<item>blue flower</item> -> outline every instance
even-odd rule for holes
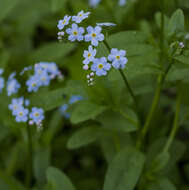
[[[40,84],[39,86],[48,86],[50,82],[51,79],[50,76],[47,74],[48,73],[43,71],[39,76]]]
[[[33,92],[31,91],[36,92],[38,91],[36,90],[38,90],[40,85],[41,85],[39,78],[37,75],[33,75],[35,76],[31,76],[26,82],[27,87],[28,85],[28,92]]]
[[[123,6],[126,5],[126,0],[119,0],[119,6]]]
[[[71,19],[71,16],[66,15],[63,19],[58,21],[58,25],[57,26],[59,30],[62,30],[64,27],[65,26],[69,24],[69,20]]]
[[[4,69],[0,69],[0,75],[2,75],[4,71]]]
[[[59,108],[60,112],[64,117],[68,119],[69,117],[70,119],[70,115],[67,111],[68,107],[68,104],[65,104]]]
[[[28,116],[29,110],[24,108],[25,107],[20,106],[17,111],[15,115],[16,117],[16,122],[26,122],[28,120]]]
[[[84,19],[88,18],[88,17],[90,13],[91,12],[84,13],[83,9],[82,11],[81,11],[76,15],[78,16],[74,16],[72,17],[72,21],[73,21],[77,23],[81,23]]]
[[[88,50],[85,50],[83,56],[85,59],[83,62],[83,64],[88,65],[89,63],[94,61],[96,53],[96,49],[92,49],[94,48],[91,46],[89,46]]]
[[[71,97],[69,101],[69,104],[73,104],[79,101],[83,100],[83,97],[78,95],[75,95],[71,96]]]
[[[108,22],[104,22],[106,23],[97,23],[97,26],[104,26],[108,27],[112,26],[116,26],[116,24]]]
[[[8,108],[11,110],[13,115],[17,115],[18,110],[22,107],[23,107],[24,99],[23,97],[19,98],[13,98],[11,102],[11,104],[9,104]]]
[[[0,77],[0,93],[1,93],[4,87],[4,78],[2,77]]]
[[[41,124],[44,119],[44,110],[41,108],[33,107],[31,113],[29,115],[30,119],[35,123],[38,125]]]
[[[123,69],[128,61],[129,60],[125,57],[126,55],[126,51],[124,50],[119,50],[115,48],[113,48],[112,50],[111,48],[111,53],[108,57],[108,60],[112,62],[112,66],[117,69],[123,68],[121,69]]]
[[[100,0],[89,0],[89,6],[94,7],[95,7],[102,1]]]
[[[105,40],[104,39],[104,36],[101,32],[102,28],[98,26],[97,25],[94,29],[92,26],[88,26],[87,29],[88,34],[85,35],[85,41],[87,42],[91,41],[91,44],[94,46],[98,46],[98,42],[101,41]]]
[[[26,99],[25,100],[24,102],[25,106],[29,106],[30,104],[30,100]]]
[[[78,25],[76,24],[72,24],[72,28],[68,28],[66,31],[67,35],[68,33],[69,35],[68,39],[71,41],[76,41],[74,40],[82,41],[84,37],[83,38],[84,28],[82,27],[78,27]]]
[[[21,86],[15,78],[14,78],[16,74],[14,73],[12,73],[9,77],[7,83],[7,95],[10,96],[13,94],[16,94]]]
[[[110,70],[111,66],[107,61],[108,60],[104,57],[100,58],[95,59],[93,65],[91,66],[91,70],[96,72],[96,75],[99,76],[106,75],[108,70]]]

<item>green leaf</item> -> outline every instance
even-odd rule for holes
[[[49,167],[47,170],[47,174],[46,172],[48,183],[52,186],[52,190],[64,190],[62,189],[69,190],[75,190],[74,186],[73,185],[69,179],[66,175],[56,168],[52,167]]]
[[[21,1],[19,0],[1,0],[0,3],[0,21],[1,21],[9,15],[7,14],[11,14],[10,13],[15,6]]]
[[[31,96],[30,97],[31,104],[32,106],[41,107],[45,110],[47,110],[45,111],[51,110],[58,107],[62,105],[64,101],[63,94],[64,96],[64,89],[62,88],[57,89],[52,91],[44,90],[46,91],[40,91],[37,93]]]
[[[85,146],[96,141],[101,134],[101,131],[99,127],[93,126],[91,127],[87,127],[80,129],[72,135],[70,139],[68,140],[67,147],[70,149],[74,149],[79,148],[83,146]]]
[[[113,130],[125,132],[132,132],[137,130],[137,127],[138,123],[135,117],[133,117],[127,114],[126,112],[120,111],[120,113],[109,110],[102,114],[97,118],[100,123],[106,128]]]
[[[157,182],[152,183],[148,186],[147,190],[176,190],[176,187],[166,178],[161,178],[163,179],[158,179]]]
[[[107,108],[106,106],[96,105],[98,104],[93,104],[92,102],[88,101],[83,101],[79,103],[78,103],[76,107],[74,109],[71,116],[71,122],[75,124],[91,119],[95,119],[100,113],[104,112]]]
[[[174,34],[179,34],[180,32],[184,32],[185,28],[184,23],[185,21],[183,11],[180,9],[178,9],[178,10],[174,12],[169,22],[168,26],[169,32],[168,30],[168,35],[171,36]]]
[[[162,153],[158,154],[152,162],[149,171],[150,169],[150,172],[156,173],[158,172],[165,167],[169,160],[170,156],[168,152],[160,152]]]
[[[139,178],[141,174],[143,168],[144,162],[145,159],[143,154],[136,150],[132,148],[128,148],[128,149],[120,151],[115,157],[109,167],[105,178],[105,182],[103,190],[133,190],[136,185]]]
[[[44,184],[46,179],[45,178],[46,171],[50,163],[50,152],[49,148],[40,147],[35,153],[34,158],[34,175],[37,180],[39,185],[43,185]]]
[[[111,46],[109,47],[115,48],[119,48],[120,46],[123,47],[126,45],[131,44],[144,43],[147,39],[147,35],[145,33],[137,31],[125,31],[123,32],[119,32],[110,36],[109,37],[107,40],[109,45]]]
[[[67,55],[70,51],[74,49],[75,45],[71,44],[67,44],[63,43],[54,42],[52,43],[48,43],[40,47],[31,54],[32,58],[35,62],[44,61],[56,61],[57,59]]]
[[[179,55],[181,56],[177,56],[173,58],[178,61],[187,65],[189,65],[189,56]]]

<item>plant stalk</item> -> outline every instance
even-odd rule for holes
[[[31,184],[32,175],[33,161],[32,163],[33,158],[32,160],[33,156],[33,152],[32,141],[32,136],[30,127],[31,127],[28,123],[27,125],[27,137],[28,143],[27,141],[28,145],[28,161],[27,166],[26,181],[26,185],[27,189],[29,189]]]
[[[174,120],[172,129],[169,137],[163,151],[165,152],[168,151],[175,137],[179,127],[179,115],[180,111],[181,99],[181,94],[180,90],[179,90],[176,103],[176,110]]]

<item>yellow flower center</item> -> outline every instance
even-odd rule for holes
[[[104,68],[103,67],[103,64],[99,64],[98,67],[100,69]]]
[[[96,37],[96,34],[94,33],[92,33],[92,37]]]
[[[119,61],[120,57],[121,56],[116,56],[116,60],[117,58]]]
[[[84,14],[80,14],[79,17],[82,17],[83,15]]]
[[[23,116],[23,112],[19,112],[19,116]]]
[[[78,33],[79,32],[75,31],[74,30],[73,35],[77,35]]]
[[[91,57],[91,53],[88,53],[88,57]]]
[[[39,115],[39,113],[37,112],[34,114],[37,118]]]
[[[34,83],[33,82],[32,87],[35,87],[36,85],[36,83]]]
[[[66,22],[66,20],[63,20],[62,24],[65,24]]]

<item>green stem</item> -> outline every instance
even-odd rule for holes
[[[145,137],[150,126],[150,124],[154,116],[154,114],[158,105],[160,97],[161,89],[162,89],[163,79],[163,75],[161,74],[158,79],[158,83],[157,86],[153,100],[152,105],[149,112],[145,123],[143,128],[142,129],[141,133],[137,141],[136,147],[139,148],[140,148]]]
[[[179,114],[180,110],[181,98],[181,93],[179,89],[179,93],[177,97],[176,106],[176,110],[174,120],[172,129],[169,137],[163,151],[165,152],[168,151],[176,135],[176,133],[179,127]]]
[[[135,105],[135,111],[137,112],[137,116],[140,122],[141,123],[142,123],[141,120],[142,122],[140,115],[138,107],[138,105],[136,97],[127,79],[127,78],[122,69],[119,69],[119,71],[120,75],[121,75],[126,87],[128,90],[132,98]],[[111,49],[109,45],[105,39],[104,42],[104,43],[107,48],[109,51],[110,53]]]
[[[32,162],[33,155],[32,140],[32,136],[30,127],[31,127],[28,123],[27,125],[27,132],[28,148],[28,161],[27,166],[26,181],[26,186],[29,190],[31,184],[32,174],[33,163]]]

